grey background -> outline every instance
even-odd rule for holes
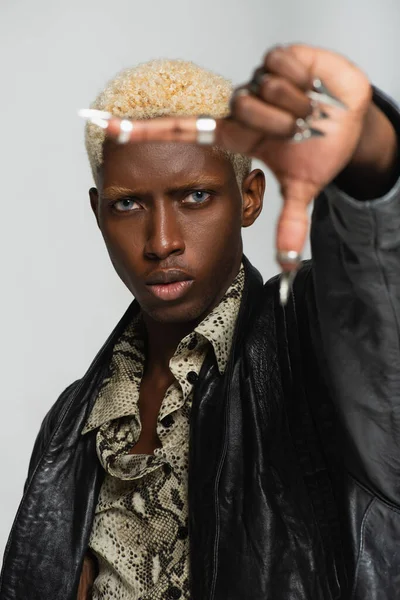
[[[56,0],[3,0],[0,5],[0,101],[1,120],[0,167],[1,194],[0,215],[1,296],[0,325],[1,395],[0,554],[4,547],[20,499],[31,449],[43,416],[66,385],[81,376],[130,301],[130,296],[113,272],[89,207],[87,193],[91,180],[83,145],[83,125],[76,116],[76,108],[87,106],[103,84],[121,68],[157,57],[188,58],[231,78],[236,84],[245,80],[268,47],[279,42],[303,41],[339,50],[363,67],[375,83],[399,100],[400,0],[337,0],[333,2],[310,0],[213,0],[150,0],[144,3],[131,0],[71,0],[61,3]],[[275,272],[272,249],[274,225],[280,198],[269,175],[264,213],[252,229],[244,232],[246,253],[267,278]]]

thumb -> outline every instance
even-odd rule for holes
[[[277,253],[281,253],[285,254],[289,251],[294,251],[300,255],[304,247],[309,228],[308,205],[311,203],[317,192],[316,186],[310,183],[300,181],[290,180],[280,187],[283,198],[283,207],[278,222],[276,236],[276,245]],[[297,265],[291,261],[285,263],[283,260],[278,260],[283,271],[291,271],[296,269]]]

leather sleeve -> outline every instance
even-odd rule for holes
[[[66,388],[49,411],[43,420],[38,434],[36,438],[29,464],[28,473],[24,488],[24,493],[44,451],[59,420],[68,399],[81,380],[77,380]]]
[[[349,472],[376,495],[400,507],[400,179],[386,196],[372,201],[358,201],[349,197],[333,185],[328,187],[315,203],[311,236],[313,259],[313,274],[316,304],[324,358],[327,365],[329,382],[340,418],[344,456]],[[375,91],[375,100],[400,132],[400,115],[394,104],[382,95]]]

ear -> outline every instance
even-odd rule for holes
[[[243,200],[242,205],[242,227],[247,227],[253,224],[258,217],[262,210],[265,187],[266,186],[264,173],[259,169],[254,169],[244,180],[242,186],[242,196]]]
[[[100,228],[99,221],[99,216],[98,212],[99,204],[99,194],[97,188],[90,188],[89,191],[90,203],[97,222],[97,224]]]

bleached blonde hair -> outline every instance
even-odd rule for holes
[[[142,119],[166,116],[208,115],[218,119],[229,115],[229,101],[232,90],[231,82],[212,72],[187,61],[162,59],[148,62],[122,71],[110,81],[92,104],[91,108],[109,112],[118,117],[132,119]],[[97,183],[99,169],[103,161],[103,149],[105,134],[102,129],[88,122],[85,133],[85,144],[94,179]],[[243,155],[224,152],[222,153],[231,161],[239,186],[250,171],[251,167],[251,159]]]

